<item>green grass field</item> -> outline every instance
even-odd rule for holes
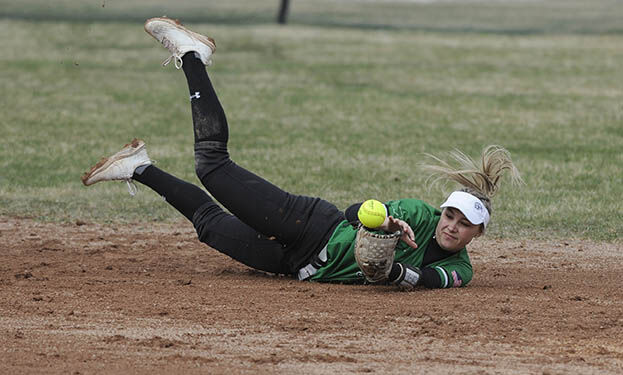
[[[217,39],[217,52],[210,73],[231,125],[230,148],[234,160],[288,190],[300,194],[321,196],[344,208],[350,203],[372,197],[383,200],[415,196],[438,205],[452,187],[428,189],[419,163],[423,152],[442,153],[457,148],[475,156],[488,143],[508,147],[527,184],[521,188],[503,187],[495,202],[490,236],[513,238],[581,238],[615,241],[623,231],[623,9],[620,1],[483,1],[430,3],[373,1],[292,1],[290,24],[282,27],[273,23],[278,1],[232,1],[217,5],[204,1],[68,1],[0,0],[0,21],[5,49],[0,57],[2,100],[0,152],[0,214],[59,221],[135,222],[180,220],[180,215],[144,186],[133,199],[122,183],[103,183],[85,189],[79,176],[103,156],[112,153],[134,137],[144,138],[158,166],[195,184],[190,110],[183,72],[159,66],[168,53],[142,30],[142,19],[165,14]]]

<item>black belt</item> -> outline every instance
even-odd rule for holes
[[[313,257],[308,265],[299,269],[298,276],[298,280],[305,280],[312,276],[321,268],[327,264],[328,257],[327,254],[327,247],[325,246],[318,254]]]

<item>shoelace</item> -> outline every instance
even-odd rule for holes
[[[170,60],[174,60],[174,64],[177,70],[181,69],[183,62],[179,54],[173,53],[173,54],[163,61],[162,66],[166,66],[172,61]],[[174,50],[175,50],[175,45],[165,37],[163,37],[162,42],[163,46],[169,50],[169,51]]]
[[[182,59],[177,55],[170,55],[164,62],[163,60],[162,66],[165,66],[169,64],[171,60],[175,59],[174,60],[174,64],[177,70],[178,69],[179,70],[182,66],[183,64]]]
[[[130,179],[124,179],[128,187],[128,191],[131,196],[133,197],[137,194],[138,190],[138,188],[133,179],[129,178]],[[156,160],[151,160],[151,165],[155,165],[157,163]]]
[[[134,197],[137,193],[138,192],[138,188],[132,179],[123,180],[127,183],[129,194]]]

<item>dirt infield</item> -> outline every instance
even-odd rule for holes
[[[99,225],[87,223],[45,224],[26,219],[0,217],[0,341],[0,373],[203,373],[241,374],[282,373],[326,374],[333,373],[464,373],[611,374],[623,372],[623,247],[610,244],[479,240],[469,247],[476,276],[467,288],[405,292],[382,286],[355,286],[307,283],[253,271],[197,242],[190,224]]]

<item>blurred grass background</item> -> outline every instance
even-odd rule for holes
[[[383,200],[417,196],[437,206],[452,187],[428,189],[419,163],[423,152],[439,154],[458,148],[476,157],[484,145],[495,143],[508,147],[527,184],[521,188],[503,187],[495,202],[490,236],[516,238],[585,238],[614,241],[623,233],[623,67],[623,5],[621,1],[361,1],[292,1],[288,26],[275,24],[278,0],[212,2],[195,0],[68,1],[0,0],[0,24],[4,48],[0,58],[2,98],[0,153],[0,214],[58,221],[82,220],[104,222],[179,221],[181,216],[145,187],[132,199],[122,183],[103,183],[85,189],[78,177],[103,156],[113,153],[133,137],[143,138],[158,166],[184,179],[199,183],[194,174],[191,121],[185,78],[180,71],[159,65],[168,53],[141,29],[144,19],[165,14],[217,39],[217,52],[210,73],[231,125],[230,147],[233,160],[294,193],[324,197],[341,207],[371,197]]]

